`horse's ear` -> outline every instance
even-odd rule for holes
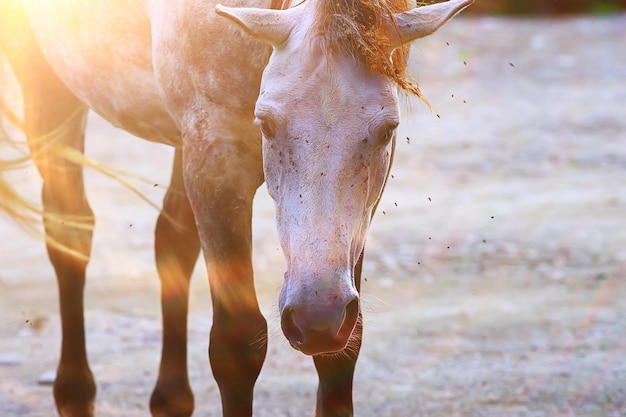
[[[298,19],[296,15],[295,9],[279,10],[269,9],[237,7],[227,7],[217,3],[215,10],[217,14],[226,18],[237,24],[249,34],[257,39],[262,40],[274,46],[280,45],[288,38]]]
[[[402,13],[397,13],[393,15],[394,23],[390,31],[395,46],[398,47],[413,40],[427,36],[431,34],[437,30],[458,13],[473,3],[475,0],[450,0],[445,2],[415,8],[409,11]]]

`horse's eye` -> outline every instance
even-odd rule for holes
[[[276,125],[273,119],[265,118],[261,119],[257,118],[256,123],[258,124],[263,135],[267,139],[272,139],[275,137]]]
[[[379,146],[384,146],[388,145],[395,135],[396,129],[398,125],[397,123],[391,123],[382,127],[379,131],[377,137],[376,144]]]

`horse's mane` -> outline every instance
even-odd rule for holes
[[[291,4],[291,0],[272,0],[271,3],[270,8],[272,9],[283,10],[289,8]]]
[[[389,31],[389,27],[393,29],[391,16],[395,13],[406,11],[415,5],[415,1],[405,0],[319,0],[313,30],[319,34],[323,34],[326,43],[324,47],[328,50],[339,47],[355,55],[361,55],[372,70],[385,76],[397,83],[403,90],[415,94],[428,104],[416,83],[408,78],[406,71],[408,56],[408,45],[392,50],[392,41]]]

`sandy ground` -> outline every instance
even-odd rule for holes
[[[437,119],[418,102],[409,102],[392,177],[370,236],[364,274],[365,338],[354,387],[357,417],[555,416],[626,417],[626,15],[612,17],[553,20],[457,19],[434,36],[419,43],[413,54],[415,73],[442,119]],[[98,218],[87,292],[88,354],[99,385],[98,416],[146,416],[148,399],[156,376],[160,345],[158,285],[152,254],[152,232],[157,213],[117,183],[89,169],[87,182],[90,200]],[[41,242],[21,232],[8,219],[0,218],[0,416],[54,416],[50,385],[58,357],[59,331],[55,281]],[[255,260],[259,297],[272,329],[268,357],[255,392],[255,416],[313,416],[316,380],[311,360],[290,349],[279,330],[275,307],[284,265],[274,232],[272,202],[261,188],[255,208]],[[88,155],[149,180],[132,182],[153,200],[159,203],[165,189],[152,184],[168,184],[171,152],[165,147],[132,139],[93,116],[89,132]],[[194,280],[190,324],[190,370],[199,416],[219,416],[219,400],[206,355],[211,306],[203,268],[199,263]],[[22,192],[36,200],[39,184],[32,168],[12,173],[10,178]]]

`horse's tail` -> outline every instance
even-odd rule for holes
[[[22,106],[21,89],[4,55],[4,50],[10,35],[7,30],[0,29],[0,209],[21,224],[32,230],[39,223],[41,216],[41,209],[35,204],[28,201],[17,192],[5,175],[10,171],[22,168],[31,162],[23,138],[25,133],[23,121],[20,115]],[[0,14],[7,12],[2,5],[0,9]],[[0,25],[4,26],[1,20]]]
[[[53,240],[42,232],[41,226],[43,217],[48,222],[60,222],[67,226],[78,228],[92,227],[91,224],[80,219],[56,216],[49,213],[44,213],[40,203],[34,203],[18,192],[11,178],[16,178],[15,170],[33,169],[33,158],[60,157],[74,163],[92,168],[122,184],[158,211],[160,207],[150,200],[131,183],[129,179],[153,185],[154,182],[125,171],[108,166],[84,155],[78,150],[55,143],[47,143],[43,146],[37,146],[43,155],[33,155],[26,144],[27,129],[23,120],[23,101],[20,96],[21,88],[5,58],[3,48],[2,30],[0,27],[0,213],[7,215],[26,231],[35,236],[44,238],[48,244],[69,252],[78,257],[83,256]],[[30,143],[40,140],[45,142],[45,138],[29,138]],[[3,9],[0,4],[0,14]]]
[[[67,226],[78,228],[91,227],[91,223],[80,219],[75,219],[44,212],[40,204],[30,202],[17,191],[10,179],[11,171],[27,167],[32,168],[32,161],[42,158],[61,158],[76,164],[90,167],[118,181],[156,209],[160,210],[159,206],[151,201],[128,181],[128,177],[146,183],[154,183],[121,170],[113,168],[85,156],[79,150],[51,141],[45,137],[40,138],[28,137],[28,142],[37,154],[32,154],[27,145],[28,127],[24,120],[24,106],[28,105],[21,97],[22,83],[29,82],[23,75],[32,63],[31,57],[43,58],[42,54],[31,30],[29,20],[23,7],[22,0],[0,0],[0,212],[6,213],[20,225],[37,236],[44,236],[48,244],[59,246],[58,242],[51,241],[49,237],[42,234],[41,225],[42,217],[48,222],[60,222]]]
[[[34,203],[25,198],[14,186],[15,171],[19,169],[32,168],[32,159],[37,156],[31,154],[27,145],[27,128],[24,118],[24,108],[27,104],[23,98],[22,83],[28,82],[24,75],[35,60],[33,58],[41,55],[30,26],[22,0],[0,0],[0,211],[5,213],[25,229],[38,235],[42,234],[40,225],[44,213],[40,204]]]

